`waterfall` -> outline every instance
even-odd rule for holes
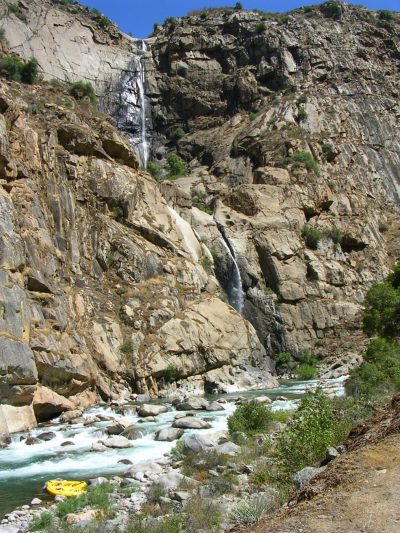
[[[148,120],[147,113],[148,109],[145,91],[145,72],[144,55],[147,50],[147,45],[143,39],[140,46],[135,54],[127,71],[121,81],[121,85],[119,95],[118,109],[115,115],[116,126],[125,133],[132,145],[136,147],[140,160],[141,166],[146,169],[149,156],[148,127],[147,126]]]
[[[240,270],[235,257],[235,251],[226,234],[224,226],[215,218],[216,225],[221,235],[221,243],[223,247],[230,259],[229,272],[229,278],[226,283],[224,283],[228,298],[229,304],[233,307],[241,314],[243,310],[245,296],[244,294]]]
[[[143,55],[140,59],[140,73],[138,82],[139,92],[140,107],[141,127],[141,147],[142,165],[144,169],[146,169],[148,160],[149,150],[146,134],[146,105],[145,88],[145,71],[143,59]],[[147,51],[147,46],[144,40],[142,40],[142,51],[145,52]]]

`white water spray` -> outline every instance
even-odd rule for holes
[[[240,271],[232,245],[229,241],[225,233],[224,226],[215,218],[216,223],[221,235],[221,243],[231,260],[231,276],[229,286],[227,292],[229,303],[241,314],[243,310],[244,302],[245,298]]]
[[[140,62],[140,72],[138,81],[139,93],[140,108],[141,130],[141,145],[142,165],[146,170],[148,160],[149,152],[149,148],[147,140],[146,131],[146,99],[144,87],[145,85],[145,71],[143,57],[141,57]],[[145,52],[147,51],[147,46],[144,40],[142,40],[142,51]]]

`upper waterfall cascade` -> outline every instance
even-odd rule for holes
[[[146,79],[144,59],[144,55],[147,51],[147,46],[146,41],[142,40],[132,60],[130,67],[122,79],[119,100],[118,110],[115,117],[117,127],[126,134],[130,141],[137,149],[141,166],[146,169],[149,156],[149,132],[148,123],[150,122],[149,109],[145,92],[145,85]]]

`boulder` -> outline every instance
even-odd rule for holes
[[[38,444],[42,442],[41,440],[36,437],[30,436],[28,436],[25,441],[25,444],[29,446],[32,445]]]
[[[118,435],[120,436],[114,436],[107,439],[103,441],[99,441],[100,443],[109,448],[113,448],[120,449],[129,448],[133,446],[133,443],[125,437]]]
[[[129,426],[126,430],[123,431],[122,435],[130,440],[135,440],[143,438],[144,435],[143,432],[133,426]]]
[[[193,417],[186,417],[188,418],[175,419],[172,425],[173,428],[192,429],[208,429],[212,427],[209,423],[203,420],[197,419]]]
[[[89,480],[89,485],[92,486],[97,486],[102,485],[106,483],[108,483],[108,479],[104,477],[98,477]]]
[[[71,401],[48,388],[41,385],[38,385],[33,398],[33,407],[37,421],[46,421],[59,415],[65,411],[70,410],[74,410],[74,405]]]
[[[272,402],[271,398],[270,398],[267,396],[259,396],[254,399],[259,403],[264,404],[271,404]]]
[[[161,429],[156,432],[155,439],[157,441],[166,441],[170,442],[178,439],[184,434],[184,430],[183,429],[175,428],[164,428],[166,429]]]
[[[306,484],[314,477],[325,470],[326,466],[316,468],[318,467],[306,467],[299,471],[293,476],[293,480],[296,487],[300,488]]]
[[[76,409],[63,413],[60,417],[60,422],[63,423],[69,423],[82,416],[82,410]]]
[[[37,435],[37,439],[38,439],[41,441],[47,441],[45,442],[52,440],[56,437],[56,433],[51,431],[46,431],[48,432],[44,432]]]
[[[144,417],[158,416],[159,415],[168,411],[167,407],[163,405],[144,404],[139,407],[137,411],[139,416]]]
[[[180,411],[201,410],[205,410],[209,402],[200,397],[192,397],[176,404],[176,410]]]
[[[162,474],[163,470],[161,466],[158,464],[154,462],[149,461],[145,461],[145,462],[136,463],[129,469],[128,473],[130,477],[134,477],[138,472],[151,472],[154,474]]]
[[[160,476],[157,480],[157,484],[161,485],[165,490],[176,489],[184,482],[190,485],[195,485],[196,483],[194,480],[179,473],[174,471]]]
[[[0,403],[5,404],[10,404],[16,406],[23,406],[31,403],[38,377],[37,371],[32,350],[28,345],[5,336],[0,336]]]
[[[218,402],[215,401],[207,403],[205,410],[212,412],[213,411],[222,411],[226,410],[224,408],[219,402]]]
[[[223,431],[219,431],[214,433],[204,435],[198,434],[192,434],[185,438],[184,443],[184,449],[194,452],[207,451],[215,448],[222,443],[226,442],[227,432]]]
[[[126,429],[130,427],[130,422],[122,419],[117,419],[119,420],[116,420],[108,426],[107,425],[106,432],[110,435],[119,435],[123,433]]]
[[[32,406],[25,406],[19,407],[3,404],[5,405],[0,405],[0,435],[3,434],[6,443],[8,434],[30,430],[37,426],[36,418]]]

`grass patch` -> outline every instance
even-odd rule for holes
[[[148,161],[146,170],[154,177],[152,178],[158,179],[160,175],[161,169],[160,165],[157,164],[152,161]]]
[[[170,363],[167,367],[164,374],[164,377],[167,382],[167,383],[171,383],[175,382],[179,379],[179,375],[177,367],[174,364]]]
[[[280,166],[284,166],[293,165],[294,168],[299,167],[306,167],[308,171],[312,172],[317,175],[319,175],[319,166],[310,152],[303,152],[299,151],[301,152],[296,152],[285,158],[276,162]]]
[[[245,526],[257,523],[262,518],[277,508],[277,499],[275,495],[270,494],[251,495],[247,500],[242,501],[234,508],[229,517],[230,524],[239,525]]]
[[[54,525],[54,521],[55,519],[53,514],[49,512],[44,511],[39,515],[33,518],[30,524],[29,529],[32,531],[41,531],[51,527]]]
[[[217,533],[220,529],[222,514],[220,506],[212,501],[211,499],[203,498],[198,496],[188,501],[185,508],[185,514],[184,531],[191,533],[197,533],[201,530],[210,533]]]
[[[91,488],[89,487],[87,494],[83,494],[75,498],[69,498],[61,502],[57,506],[56,513],[58,517],[63,518],[71,513],[76,513],[87,507],[96,508],[101,512],[103,517],[111,517],[113,513],[112,510],[110,498],[110,493],[113,492],[114,488],[110,483],[105,483]]]
[[[97,104],[97,97],[95,93],[94,89],[91,83],[82,81],[76,81],[71,84],[69,88],[69,94],[77,100],[89,99],[92,104]]]
[[[125,354],[132,353],[133,349],[133,342],[131,338],[127,339],[120,345],[120,351]]]

